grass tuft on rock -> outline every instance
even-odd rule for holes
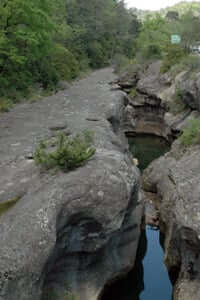
[[[0,204],[0,217],[7,211],[15,205],[21,198],[19,195],[18,197],[16,197],[5,202],[1,203]]]
[[[64,171],[72,170],[82,165],[93,156],[96,150],[92,145],[93,139],[93,135],[91,131],[85,131],[80,134],[75,134],[77,135],[71,137],[67,136],[63,133],[61,133],[58,135],[54,145],[54,148],[48,151],[46,143],[42,141],[39,146],[36,150],[34,155],[34,159],[36,164],[41,166],[48,170],[49,169],[58,167]]]
[[[184,130],[183,133],[180,138],[181,143],[185,146],[188,147],[192,145],[195,145],[200,144],[200,119],[194,119],[196,120],[191,120],[188,125]]]

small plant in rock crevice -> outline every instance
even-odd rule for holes
[[[173,100],[169,105],[169,111],[174,114],[174,115],[184,111],[186,109],[186,105],[183,100],[182,97],[183,99],[182,91],[178,88],[177,87],[173,98]]]
[[[181,143],[185,146],[188,147],[192,145],[195,145],[200,144],[200,119],[194,119],[196,120],[191,120],[188,125],[184,130],[183,133],[180,138]]]
[[[64,133],[60,133],[57,137],[52,149],[51,147],[48,152],[48,147],[46,142],[42,141],[36,150],[34,156],[35,164],[40,165],[46,169],[49,169],[57,167],[65,171],[71,170],[76,168],[82,165],[89,159],[93,156],[96,150],[92,145],[93,135],[91,131],[85,131],[80,134],[75,135],[70,137],[65,135]]]
[[[137,92],[135,88],[132,88],[129,94],[129,96],[131,96],[133,98],[137,96]]]

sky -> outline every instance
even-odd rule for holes
[[[165,8],[165,7],[173,5],[179,2],[181,2],[181,0],[125,0],[125,4],[126,3],[128,8],[132,7],[136,7],[136,8],[145,10],[157,10],[161,8]],[[191,2],[191,0],[190,0],[186,0],[184,1]],[[195,2],[200,2],[200,0],[198,1]]]

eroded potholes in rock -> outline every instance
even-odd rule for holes
[[[142,232],[139,245],[134,269],[129,272],[124,278],[116,280],[115,282],[106,286],[99,300],[158,300],[156,299],[168,300],[172,299],[172,289],[171,276],[168,275],[168,271],[163,262],[164,251],[163,248],[165,235],[159,230],[159,212],[156,207],[156,204],[159,200],[156,193],[144,193],[145,213]],[[141,134],[139,135],[129,136],[129,141],[130,149],[135,159],[138,163],[141,172],[155,159],[165,154],[170,148],[170,144],[164,139],[154,135]]]

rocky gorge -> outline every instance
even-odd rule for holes
[[[161,63],[157,61],[149,65],[144,70],[124,74],[117,79],[110,68],[97,71],[86,78],[73,83],[71,87],[39,102],[18,105],[11,112],[0,115],[0,207],[11,203],[12,207],[1,215],[0,222],[1,245],[0,250],[0,300],[60,300],[69,299],[68,291],[77,300],[101,300],[105,289],[113,282],[127,274],[134,267],[144,213],[144,203],[146,208],[146,224],[159,226],[164,235],[165,262],[174,285],[174,300],[200,299],[199,264],[200,232],[199,225],[200,212],[199,193],[200,149],[198,145],[187,148],[182,147],[178,138],[190,120],[200,117],[200,100],[199,73],[189,77],[187,72],[180,73],[174,78],[160,72]],[[86,129],[93,131],[96,153],[85,165],[67,173],[60,171],[44,171],[34,164],[34,150],[43,138],[49,140],[60,132],[69,136]],[[141,174],[133,162],[126,136],[138,135],[152,135],[162,138],[171,145],[171,150],[158,159],[153,161]],[[149,202],[153,203],[156,209],[152,211],[148,207]],[[177,95],[181,95],[183,102],[181,108]]]
[[[122,89],[128,91],[127,100],[127,115],[131,122],[125,124],[125,130],[128,133],[135,133],[152,134],[161,136],[167,140],[172,144],[170,151],[160,158],[152,162],[142,175],[143,189],[148,201],[149,198],[154,204],[158,211],[161,231],[165,233],[165,239],[164,243],[165,255],[164,259],[174,286],[173,299],[177,300],[200,299],[200,293],[199,260],[200,240],[199,218],[200,214],[200,147],[196,145],[188,147],[184,147],[177,138],[183,131],[189,121],[200,117],[200,87],[199,83],[200,73],[181,72],[173,78],[168,74],[163,74],[160,72],[161,64],[159,61],[147,67],[145,71],[141,72],[132,72],[131,76],[127,73],[120,77],[117,82]]]
[[[125,94],[120,91],[113,91],[108,83],[116,78],[111,69],[104,69],[93,73],[88,77],[74,83],[71,87],[43,100],[30,104],[23,104],[16,106],[11,112],[0,115],[0,208],[8,204],[9,210],[1,214],[0,223],[0,300],[46,300],[71,299],[68,292],[76,299],[87,300],[96,300],[100,298],[105,285],[126,273],[133,267],[140,235],[140,227],[143,210],[141,199],[140,176],[138,169],[134,166],[122,126],[124,111]],[[93,130],[96,154],[83,166],[67,173],[60,171],[44,171],[35,165],[33,158],[35,149],[42,139],[50,139],[59,132],[71,135],[85,129]]]

